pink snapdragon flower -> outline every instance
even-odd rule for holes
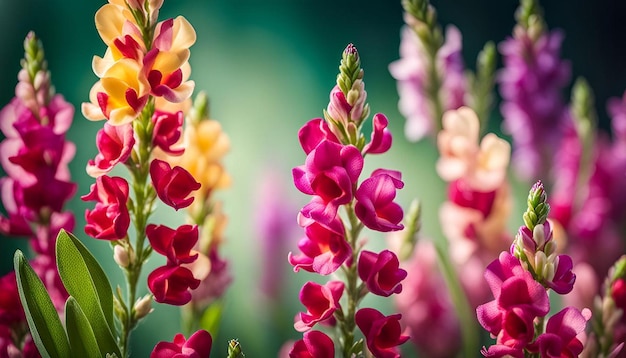
[[[305,165],[293,169],[294,184],[302,193],[315,196],[313,200],[302,209],[303,215],[326,225],[334,221],[339,206],[350,202],[354,195],[353,188],[363,168],[363,158],[359,150],[351,145],[345,146],[326,140],[320,143],[308,154]]]
[[[401,314],[395,314],[387,316],[372,308],[363,308],[356,312],[355,319],[357,325],[364,334],[367,346],[375,357],[388,358],[397,358],[401,357],[396,347],[405,343],[410,337],[402,334],[400,323]]]
[[[116,126],[105,123],[102,129],[99,130],[96,136],[96,144],[98,148],[98,153],[95,158],[88,161],[87,168],[87,172],[90,176],[95,177],[105,174],[111,171],[116,164],[120,163],[124,163],[130,156],[133,147],[135,143],[134,132],[131,124]]]
[[[532,352],[540,353],[541,357],[578,357],[583,350],[583,342],[579,339],[581,334],[584,334],[586,325],[591,316],[591,312],[587,309],[583,310],[582,312],[577,309],[571,307],[567,307],[550,317],[546,326],[546,331],[537,337],[536,341],[529,345],[528,350]]]
[[[518,259],[507,252],[502,252],[499,258],[491,263],[486,270],[485,277],[494,296],[495,300],[479,306],[476,310],[479,322],[488,332],[497,337],[496,344],[502,344],[510,347],[519,348],[525,347],[534,338],[534,331],[533,320],[537,317],[543,317],[550,311],[549,299],[544,287],[535,281],[530,273],[524,269]]]
[[[307,156],[320,143],[326,140],[339,144],[340,142],[330,129],[328,124],[323,118],[316,118],[307,122],[298,132],[298,137],[302,148]]]
[[[187,339],[180,333],[176,334],[172,342],[159,341],[151,353],[150,358],[209,358],[212,345],[212,338],[209,332],[202,330],[198,330]]]
[[[358,218],[362,221],[364,225],[373,230],[384,232],[401,230],[404,226],[400,223],[403,217],[402,207],[393,201],[396,195],[396,190],[403,188],[404,184],[401,180],[401,173],[398,171],[379,169],[373,172],[370,178],[364,180],[357,190],[355,195],[356,199],[355,212]]]
[[[158,197],[166,204],[177,210],[189,206],[193,202],[194,197],[190,196],[192,192],[199,189],[201,184],[197,182],[189,172],[180,166],[176,166],[173,168],[166,162],[155,158],[150,165],[150,176]]]
[[[129,193],[129,186],[125,179],[118,177],[110,177],[105,175],[96,178],[96,182],[92,185],[89,193],[80,198],[84,201],[97,201],[93,210],[86,210],[85,217],[86,221],[85,232],[89,235],[97,239],[108,240],[118,240],[126,237],[128,229],[130,225],[130,215],[128,211],[127,204]]]
[[[393,296],[398,310],[402,315],[402,321],[410,333],[411,341],[417,348],[421,355],[434,358],[444,358],[456,356],[460,348],[461,337],[459,321],[445,282],[439,267],[436,250],[431,240],[425,239],[420,239],[417,244],[410,260],[402,264],[407,273],[407,278],[402,282],[403,291]],[[440,337],[449,337],[444,341]]]
[[[295,342],[289,353],[289,358],[305,358],[328,357],[335,357],[335,352],[334,343],[330,337],[319,331],[311,330],[304,333],[302,339]]]
[[[406,278],[407,274],[406,270],[399,268],[399,260],[393,251],[385,250],[379,253],[363,250],[360,254],[357,267],[359,276],[366,285],[369,291],[377,295],[387,297],[395,293],[396,294],[402,292],[402,285],[400,282]]]
[[[297,244],[302,254],[298,255],[289,254],[289,262],[293,265],[296,272],[302,269],[311,272],[315,272],[322,275],[328,275],[334,272],[345,262],[352,256],[352,250],[349,244],[346,240],[343,231],[338,233],[316,222],[314,222],[305,227],[305,237]],[[337,224],[343,227],[341,223]]]
[[[363,154],[381,154],[387,152],[390,148],[392,144],[392,136],[388,128],[388,119],[384,114],[378,113],[373,116],[372,122],[373,130],[372,130],[370,142],[364,146],[363,150]]]
[[[330,281],[323,285],[310,281],[305,283],[300,292],[300,300],[307,310],[306,312],[301,312],[296,315],[294,326],[297,331],[304,332],[312,328],[316,324],[331,319],[336,309],[340,307],[339,300],[343,293],[344,287],[344,283],[340,281]]]

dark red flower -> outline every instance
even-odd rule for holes
[[[152,120],[154,124],[153,139],[152,139],[154,146],[159,148],[169,155],[181,155],[184,151],[184,147],[171,148],[178,143],[182,135],[184,116],[182,110],[175,113],[166,112],[157,110],[153,115]]]
[[[357,325],[364,334],[367,346],[372,354],[376,357],[383,358],[399,358],[400,355],[396,347],[406,342],[410,337],[406,335],[402,335],[402,331],[399,320],[402,314],[397,314],[386,316],[375,309],[371,308],[363,308],[356,312],[355,319]]]
[[[191,293],[188,289],[196,289],[199,285],[201,281],[194,278],[193,273],[188,268],[181,266],[166,266],[159,267],[149,274],[148,279],[148,287],[153,294],[156,302],[180,306],[188,303],[191,299]]]
[[[310,281],[305,283],[300,292],[300,300],[307,310],[307,312],[301,312],[296,315],[296,320],[294,325],[295,329],[301,332],[311,329],[315,324],[326,320],[332,317],[336,309],[340,307],[339,300],[341,298],[344,288],[344,283],[340,281],[331,281],[323,285]]]
[[[170,164],[161,160],[155,159],[151,162],[150,169],[150,174],[154,187],[159,198],[166,204],[177,210],[189,206],[193,202],[194,198],[190,195],[192,191],[198,190],[201,186],[187,170],[179,166],[171,168]]]
[[[198,227],[195,225],[182,225],[175,230],[163,225],[159,225],[149,224],[146,228],[146,234],[154,251],[155,251],[167,257],[168,265],[174,266],[195,261],[199,254],[191,255],[191,250],[198,240]]]
[[[399,268],[399,261],[397,257],[392,251],[384,250],[379,254],[365,250],[363,250],[360,255],[358,262],[358,273],[360,278],[367,286],[369,291],[377,295],[387,297],[395,293],[400,293],[402,290],[402,285],[400,282],[406,278],[407,272],[403,269]]]
[[[175,335],[173,342],[159,341],[151,353],[150,358],[209,358],[212,345],[212,338],[209,332],[202,330],[198,330],[186,340],[183,335],[179,333]]]
[[[335,351],[332,339],[325,334],[319,331],[309,331],[304,334],[302,339],[295,342],[289,354],[289,358],[306,358],[329,357],[335,357]]]

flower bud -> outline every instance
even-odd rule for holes
[[[148,294],[143,297],[136,301],[136,302],[133,308],[134,310],[134,316],[136,320],[140,319],[146,316],[153,311],[152,306],[151,308],[152,302],[152,295]]]
[[[128,268],[128,267],[130,263],[130,256],[126,248],[121,245],[115,245],[114,248],[114,252],[113,256],[114,260],[120,267],[124,268]]]

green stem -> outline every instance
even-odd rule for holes
[[[135,246],[129,245],[129,254],[132,259],[129,265],[125,270],[125,275],[127,287],[127,296],[125,318],[122,322],[122,330],[120,340],[123,358],[129,356],[128,347],[130,334],[138,321],[134,313],[134,303],[137,298],[137,286],[143,265],[152,251],[149,247],[144,247],[146,236],[147,221],[153,210],[153,205],[156,195],[152,186],[148,185],[151,151],[152,153],[152,136],[153,126],[151,118],[154,112],[154,100],[151,98],[139,117],[133,123],[133,127],[137,140],[137,146],[134,150],[133,160],[128,163],[128,168],[132,176],[132,184],[134,200],[130,207],[136,234]]]
[[[358,284],[357,262],[359,251],[357,245],[357,241],[359,234],[363,227],[362,223],[358,219],[354,211],[354,205],[351,203],[345,207],[350,224],[350,228],[347,232],[347,239],[352,249],[352,257],[350,265],[344,265],[342,268],[344,272],[346,281],[346,286],[345,290],[347,297],[347,310],[341,312],[341,314],[336,316],[341,333],[341,339],[340,341],[344,358],[351,358],[353,355],[352,349],[355,343],[354,336],[354,331],[356,327],[355,320],[355,314],[359,303],[363,296],[362,291]]]
[[[470,305],[462,288],[455,270],[450,261],[449,255],[447,255],[442,244],[435,245],[439,262],[446,282],[449,290],[452,302],[456,309],[461,327],[462,341],[463,357],[471,357],[475,356],[478,349],[478,342],[477,329]]]

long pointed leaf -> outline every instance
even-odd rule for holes
[[[19,293],[20,299],[24,308],[25,313],[32,337],[42,357],[63,358],[71,356],[71,352],[68,340],[56,310],[46,290],[44,285],[32,268],[20,250],[16,250],[14,257],[14,265]]]
[[[76,358],[97,358],[102,357],[97,342],[96,338],[87,318],[77,302],[71,295],[66,302],[65,308],[66,320],[66,329],[73,356]]]
[[[83,258],[91,276],[94,286],[99,298],[103,312],[111,330],[114,331],[113,310],[113,292],[110,283],[106,274],[100,265],[84,244],[72,234],[62,229],[62,233],[69,236],[73,243],[79,251]]]
[[[76,239],[63,230],[58,235],[56,248],[57,258],[57,264],[60,276],[69,294],[76,299],[88,320],[97,340],[101,355],[104,356],[108,353],[114,353],[121,358],[121,354],[106,318],[97,287],[101,289],[105,284],[110,287],[107,278],[104,284],[98,274],[92,276],[92,272],[102,271],[93,268],[97,263],[88,251],[84,248],[85,256],[78,247],[83,245]],[[105,303],[112,299],[112,295],[101,298]],[[110,311],[112,315],[112,308],[105,308]]]

